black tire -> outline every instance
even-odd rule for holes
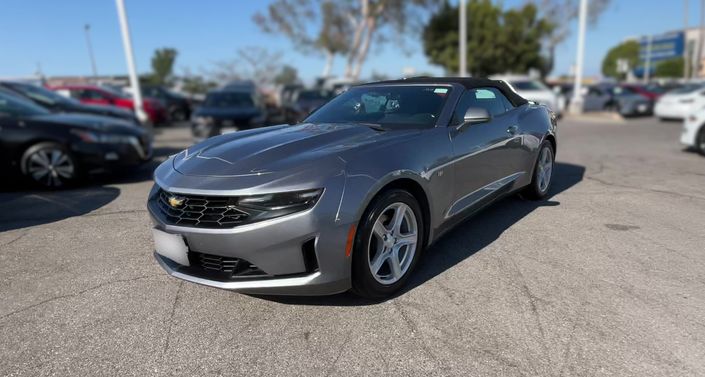
[[[172,109],[170,113],[170,117],[172,121],[181,122],[185,121],[187,120],[189,116],[186,109],[179,107],[177,107]]]
[[[524,198],[531,200],[543,200],[549,193],[554,174],[555,152],[553,147],[550,141],[545,140],[540,147],[534,167],[534,170],[531,183],[522,191],[521,196]],[[548,185],[543,185],[541,181],[541,169],[540,165],[546,149],[550,154],[550,162],[551,170],[548,179]]]
[[[352,292],[360,296],[372,299],[380,299],[388,297],[399,291],[404,285],[414,270],[425,245],[424,220],[421,208],[415,197],[405,190],[393,189],[384,192],[374,199],[365,212],[358,226],[354,243],[352,259]],[[406,269],[398,280],[389,284],[384,284],[377,280],[377,275],[372,272],[370,253],[374,242],[379,242],[372,240],[375,223],[383,216],[387,216],[388,208],[399,203],[406,205],[405,210],[409,208],[415,217],[417,238],[413,253]],[[391,262],[385,262],[392,276]],[[406,246],[404,253],[406,259],[410,249]],[[386,267],[384,266],[378,272]]]
[[[27,179],[35,184],[46,188],[57,189],[70,186],[76,182],[80,175],[79,167],[76,160],[69,150],[59,143],[51,142],[40,142],[29,147],[23,154],[20,161],[21,172]]]
[[[695,148],[701,155],[705,156],[705,127],[701,127],[701,128],[696,139],[696,143]]]

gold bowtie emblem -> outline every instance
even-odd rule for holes
[[[184,204],[185,200],[185,198],[183,197],[176,196],[172,196],[168,198],[168,202],[170,206],[174,208],[178,208],[182,206]]]

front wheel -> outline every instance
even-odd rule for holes
[[[404,284],[414,269],[424,245],[424,224],[421,209],[415,197],[406,191],[396,189],[385,192],[372,203],[361,220],[355,239],[352,264],[353,292],[361,296],[375,299],[387,297],[397,292]]]
[[[74,159],[67,149],[58,143],[48,142],[42,142],[32,146],[25,151],[21,159],[21,168],[24,175],[35,183],[48,188],[59,188],[74,182],[78,175],[77,167]]]
[[[531,183],[526,187],[522,193],[522,196],[531,200],[540,200],[545,198],[549,191],[553,176],[554,160],[554,152],[553,147],[550,141],[547,140],[542,143],[534,169],[534,172]]]
[[[697,150],[700,154],[705,156],[705,127],[702,127],[698,134],[698,136],[696,142],[696,148]]]

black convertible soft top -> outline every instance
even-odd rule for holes
[[[369,85],[382,84],[453,84],[453,83],[462,85],[467,89],[472,89],[486,87],[494,87],[501,91],[514,106],[520,106],[529,102],[509,87],[504,81],[498,80],[493,80],[485,78],[463,77],[415,77],[405,79],[381,81],[369,83]]]

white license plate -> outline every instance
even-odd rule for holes
[[[181,235],[168,233],[155,228],[152,229],[155,246],[155,251],[159,254],[174,261],[175,262],[185,266],[190,266],[187,253],[188,249]]]
[[[639,104],[637,108],[638,112],[646,112],[647,108],[648,107],[644,104]]]

